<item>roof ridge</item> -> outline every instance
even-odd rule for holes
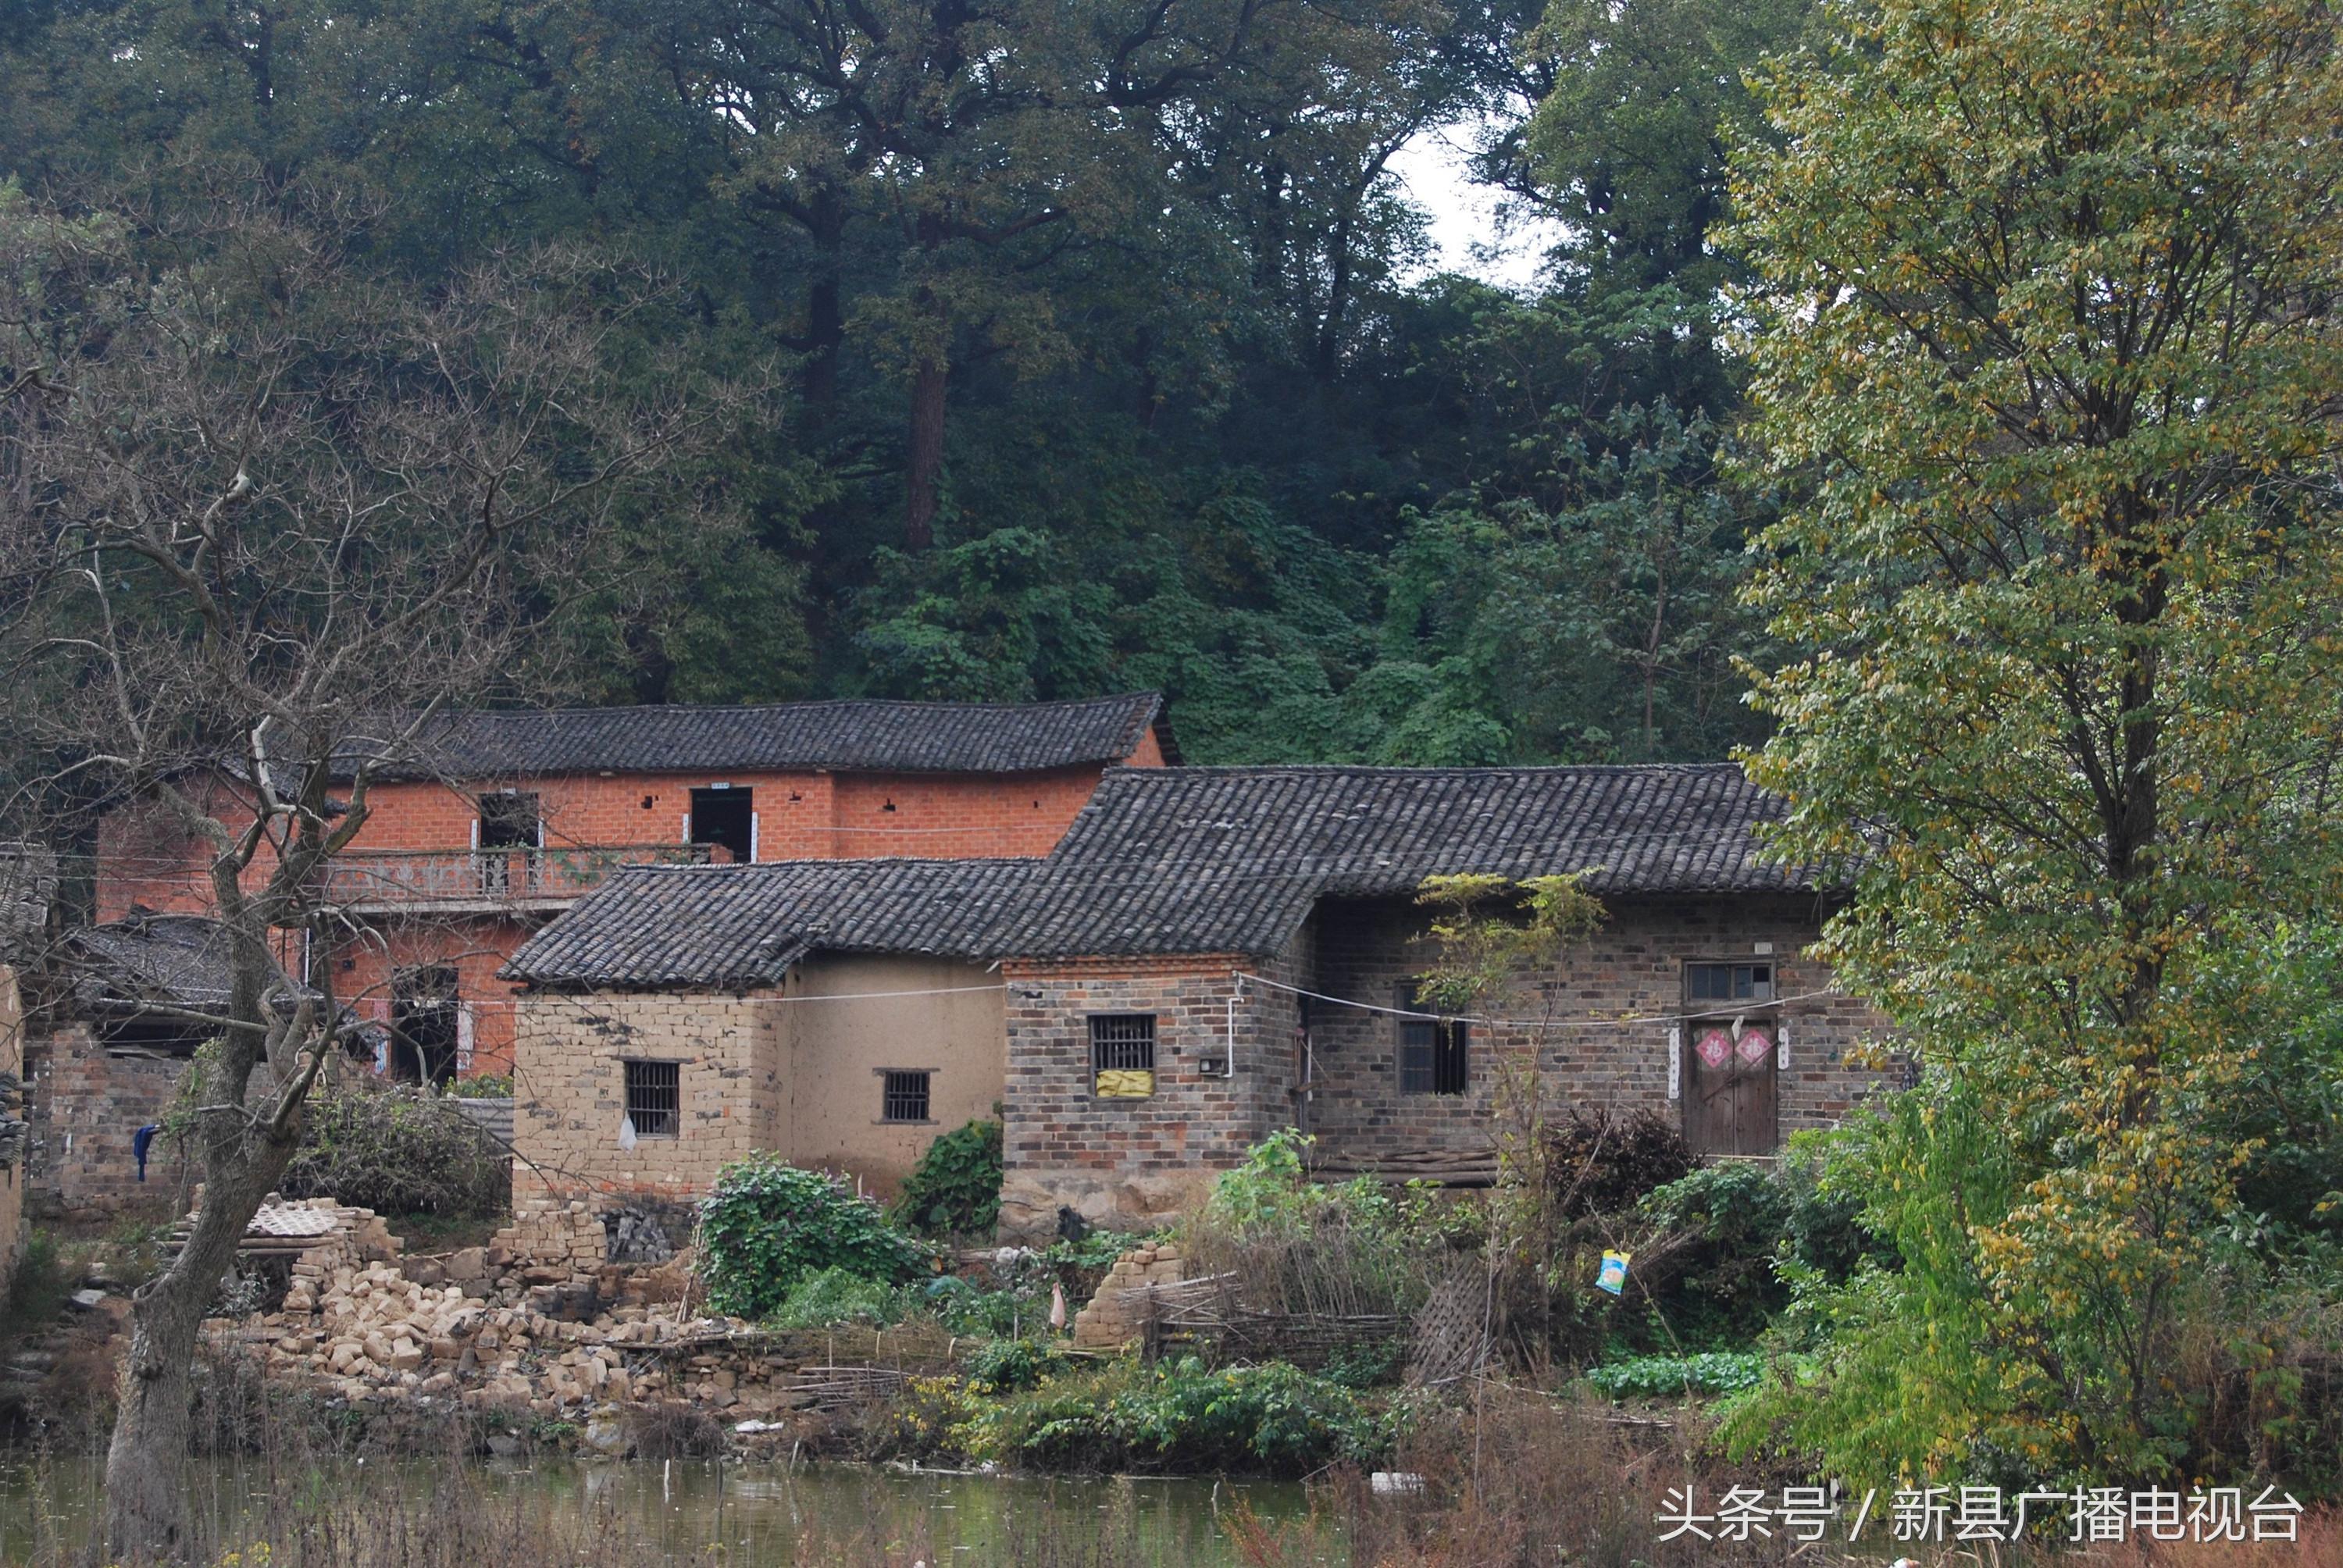
[[[958,712],[1027,712],[1151,700],[1160,705],[1163,699],[1160,690],[1145,689],[1087,698],[1046,699],[1018,703],[1006,703],[921,699],[854,698],[808,699],[760,703],[650,703],[451,709],[435,716],[447,720],[512,718],[569,717],[588,714],[659,713],[689,714],[734,714],[853,708],[880,708],[903,709],[940,709]]]

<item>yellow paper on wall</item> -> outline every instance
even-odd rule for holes
[[[1098,1072],[1096,1080],[1096,1095],[1101,1098],[1142,1098],[1151,1096],[1154,1087],[1154,1075],[1151,1070],[1102,1070]]]

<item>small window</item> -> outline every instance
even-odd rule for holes
[[[1403,1017],[1399,1020],[1398,1058],[1401,1093],[1462,1095],[1468,1086],[1467,1055],[1468,1026],[1463,1020]],[[1403,1010],[1414,1008],[1417,997],[1413,985],[1403,985],[1398,992],[1398,1005]]]
[[[679,1117],[679,1064],[672,1061],[629,1060],[625,1062],[626,1112],[638,1138],[677,1138]]]
[[[1686,997],[1692,1003],[1713,1002],[1771,1001],[1774,998],[1772,964],[1694,963],[1686,968]]]
[[[1157,1019],[1151,1014],[1095,1015],[1089,1019],[1094,1091],[1099,1098],[1144,1098],[1153,1094]]]
[[[928,1070],[884,1070],[880,1075],[882,1081],[882,1121],[888,1122],[925,1122],[930,1121],[930,1087],[932,1073]]]

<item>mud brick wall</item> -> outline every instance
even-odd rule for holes
[[[1266,972],[1259,960],[1238,955],[1207,955],[1160,960],[1122,959],[1005,963],[1009,1066],[1004,1104],[1003,1234],[1030,1236],[1053,1229],[1059,1206],[1071,1207],[1093,1221],[1125,1226],[1153,1221],[1193,1204],[1218,1172],[1239,1163],[1253,1142],[1292,1120],[1293,1008],[1290,996],[1237,980],[1239,971]],[[1089,1020],[1094,1014],[1149,1014],[1156,1019],[1155,1092],[1145,1099],[1099,1098],[1093,1091]],[[1291,957],[1267,969],[1290,970]]]
[[[1362,1159],[1423,1151],[1483,1151],[1490,1145],[1494,1058],[1499,1051],[1536,1050],[1551,1103],[1681,1111],[1667,1098],[1671,1026],[1664,1020],[1604,1024],[1604,1020],[1664,1018],[1684,1010],[1684,965],[1706,961],[1771,962],[1777,997],[1795,998],[1829,987],[1829,970],[1801,951],[1819,936],[1820,913],[1812,897],[1760,895],[1721,899],[1611,899],[1609,921],[1548,974],[1522,976],[1500,1006],[1506,1020],[1552,1020],[1554,1027],[1471,1028],[1467,1091],[1457,1096],[1400,1092],[1397,1019],[1314,1002],[1310,1024],[1316,1078],[1309,1114],[1326,1153]],[[1852,998],[1831,996],[1786,1002],[1773,1011],[1782,1021],[1788,1058],[1778,1082],[1780,1132],[1833,1124],[1879,1087],[1879,1074],[1847,1060],[1851,1049],[1885,1035],[1885,1020]],[[1317,990],[1391,1008],[1404,983],[1434,961],[1422,911],[1401,900],[1327,900],[1317,913]]]
[[[517,1011],[514,1204],[518,1214],[530,1199],[551,1193],[688,1198],[704,1191],[723,1166],[758,1149],[779,1146],[782,1066],[779,1030],[769,992],[598,992],[524,996]],[[632,1151],[619,1148],[620,1123],[625,1111],[625,1062],[631,1060],[677,1062],[680,1100],[675,1137],[639,1137]]]

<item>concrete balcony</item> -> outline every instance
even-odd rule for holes
[[[445,851],[361,851],[338,856],[326,870],[324,892],[327,903],[353,915],[407,912],[484,913],[558,911],[598,885],[617,867],[631,864],[703,864],[711,859],[711,845],[671,843]]]

